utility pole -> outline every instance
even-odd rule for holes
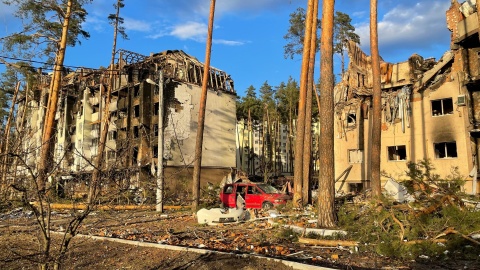
[[[199,105],[198,126],[196,138],[196,143],[194,161],[193,182],[192,186],[193,186],[192,194],[193,198],[192,206],[192,210],[195,211],[197,210],[199,204],[200,190],[200,185],[201,163],[202,158],[203,136],[205,119],[205,115],[207,96],[207,91],[208,81],[210,70],[210,59],[212,40],[213,24],[214,18],[215,4],[215,0],[211,0],[209,21],[207,38],[206,43],[206,53],[204,67],[204,71],[202,85],[202,91]]]

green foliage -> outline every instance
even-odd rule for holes
[[[19,62],[15,63],[6,65],[6,70],[0,76],[0,120],[3,126],[4,120],[8,115],[11,104],[11,98],[15,90],[17,82],[26,82],[27,85],[23,85],[27,89],[32,89],[35,82],[35,75],[34,77],[35,70],[31,67],[29,63]],[[25,92],[21,95],[31,94]]]
[[[117,12],[116,14],[109,14],[108,19],[109,22],[112,26],[117,27],[116,31],[121,35],[123,39],[128,40],[128,35],[126,34],[126,30],[124,26],[121,25],[124,24],[124,18],[119,16],[119,10],[125,6],[124,1],[125,0],[118,0],[117,3],[113,4],[114,7]]]
[[[292,59],[296,55],[302,54],[303,50],[303,43],[304,39],[306,11],[301,7],[290,14],[290,18],[289,20],[290,26],[284,38],[288,43],[284,47],[284,57]],[[348,14],[337,11],[334,17],[334,52],[343,55],[347,44],[347,40],[351,40],[359,44],[360,44],[360,37],[355,32],[355,27],[351,23],[351,19]],[[317,51],[319,51],[320,35],[317,35]],[[317,30],[321,30],[321,23],[319,19],[317,22]]]
[[[298,241],[299,234],[293,231],[293,229],[284,227],[280,228],[282,229],[277,230],[277,232],[274,237],[279,240],[291,241],[292,242]]]
[[[237,119],[248,119],[249,115],[250,110],[250,115],[252,120],[258,120],[262,119],[263,109],[261,105],[261,101],[256,96],[255,88],[251,85],[246,91],[246,95],[238,101],[237,99]]]
[[[360,37],[355,32],[355,27],[351,23],[351,19],[348,14],[340,12],[341,11],[336,11],[334,19],[334,52],[343,55],[347,44],[348,40],[354,41],[356,43],[360,44]]]
[[[26,58],[31,58],[35,57],[39,58],[46,57],[48,62],[52,62],[58,49],[61,40],[62,26],[65,19],[67,0],[50,0],[46,1],[24,0],[3,0],[4,4],[17,6],[14,16],[22,20],[23,27],[22,31],[13,34],[2,39],[3,46],[3,50],[12,54]],[[89,33],[83,30],[82,25],[85,21],[87,13],[82,6],[89,3],[93,0],[72,0],[72,12],[70,18],[67,42],[67,46],[74,46],[80,43],[80,38],[89,38]]]
[[[460,192],[465,182],[465,178],[460,174],[457,167],[453,167],[450,175],[446,176],[444,180],[438,174],[432,173],[435,169],[433,165],[429,159],[425,159],[417,162],[408,162],[406,174],[409,178],[403,182],[410,194],[429,195],[435,191],[439,191],[444,194],[455,194]]]
[[[290,117],[295,120],[297,117],[297,111],[299,96],[299,87],[297,82],[290,76],[286,84],[282,82],[277,88],[275,94],[275,98],[277,101],[277,109],[280,119],[281,123],[288,123]]]
[[[407,165],[409,169],[407,173],[410,178],[403,183],[408,184],[410,191],[418,193],[423,190],[410,207],[396,205],[391,201],[384,199],[378,204],[353,205],[349,204],[342,205],[338,214],[339,225],[348,231],[348,237],[361,243],[361,248],[386,256],[397,258],[411,259],[424,255],[434,258],[448,259],[454,252],[456,257],[467,258],[480,252],[480,246],[474,244],[461,236],[480,231],[480,212],[465,208],[459,198],[463,195],[456,187],[464,180],[454,168],[452,174],[444,179],[434,173],[434,169],[429,160],[423,160],[416,163],[411,162]],[[448,228],[454,228],[457,233],[444,234]],[[446,243],[434,243],[432,239],[445,239]],[[453,198],[446,201],[445,198]],[[452,181],[449,186],[448,181]],[[470,246],[468,250],[464,248]]]
[[[302,54],[304,38],[306,13],[305,9],[300,7],[290,14],[290,18],[289,20],[290,26],[284,38],[288,42],[284,47],[284,57],[287,58],[293,59],[294,56]],[[321,30],[321,22],[318,18],[317,23],[317,30]],[[319,34],[317,41],[317,51],[319,50],[320,38]]]

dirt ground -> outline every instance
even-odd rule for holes
[[[77,237],[73,242],[63,265],[63,269],[223,269],[231,267],[231,269],[292,269],[283,264],[267,260],[251,258],[246,259],[234,254],[251,254],[284,259],[308,264],[342,269],[480,269],[480,257],[475,261],[439,261],[434,258],[422,258],[408,262],[396,260],[363,251],[361,245],[358,250],[339,247],[324,247],[306,246],[295,241],[295,236],[291,231],[284,229],[281,218],[275,221],[280,223],[273,226],[267,219],[259,219],[255,221],[238,224],[225,224],[217,226],[199,225],[194,217],[187,212],[179,211],[161,214],[153,211],[98,211],[89,216],[80,229],[79,234],[117,238],[136,241],[158,243],[180,246],[200,248],[233,253],[231,255],[213,254],[202,255],[197,253],[172,251],[161,249],[140,247],[106,241],[94,240]],[[0,269],[36,269],[35,255],[38,245],[34,220],[30,212],[0,215]],[[60,232],[64,231],[70,218],[71,212],[57,210],[52,217],[53,230]],[[305,225],[306,220],[299,218],[296,225]],[[57,235],[54,240],[59,240]]]

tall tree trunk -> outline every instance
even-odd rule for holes
[[[309,0],[308,4],[306,20],[305,35],[303,47],[302,65],[300,83],[300,93],[298,109],[298,116],[296,130],[295,152],[294,175],[294,192],[293,203],[295,207],[299,207],[303,205],[304,198],[303,197],[303,166],[304,144],[306,109],[306,104],[308,84],[308,75],[310,55],[310,45],[312,33],[312,19],[314,8],[314,0]]]
[[[381,88],[380,65],[380,61],[378,47],[377,12],[377,0],[370,0],[370,39],[372,63],[373,87],[373,112],[372,123],[371,170],[372,196],[378,198],[381,194],[380,164],[381,134]]]
[[[323,0],[323,12],[322,21],[320,75],[321,95],[320,100],[321,104],[320,109],[320,118],[322,121],[320,128],[320,149],[319,154],[320,162],[318,200],[318,221],[317,225],[320,227],[331,227],[335,226],[334,204],[335,191],[334,172],[334,104],[333,96],[334,98],[333,49],[334,0]]]
[[[72,5],[72,0],[67,1],[67,7],[62,28],[62,34],[54,67],[54,72],[51,90],[48,103],[46,119],[44,124],[40,158],[39,160],[37,186],[40,193],[44,193],[49,168],[51,161],[49,157],[54,144],[54,127],[55,115],[57,110],[58,94],[61,87],[61,76],[65,55],[67,43],[67,39]]]
[[[97,155],[94,161],[94,169],[92,175],[92,180],[89,191],[88,198],[88,203],[92,204],[97,192],[97,188],[101,178],[101,172],[103,164],[105,150],[107,137],[109,126],[109,121],[110,115],[109,106],[111,102],[111,95],[114,85],[114,64],[116,48],[118,31],[119,18],[119,14],[121,6],[118,0],[117,3],[116,18],[114,22],[114,30],[113,41],[109,73],[110,79],[105,96],[105,105],[103,109],[102,126],[101,132],[99,140],[99,145],[97,151]],[[102,101],[102,96],[100,96],[100,106]]]
[[[312,151],[312,136],[311,132],[312,118],[312,101],[315,81],[314,80],[314,72],[316,51],[317,37],[317,30],[318,8],[318,1],[314,1],[314,7],[312,17],[311,38],[310,47],[309,66],[307,84],[306,111],[305,126],[304,143],[303,168],[303,203],[304,207],[307,203],[310,203],[310,184],[311,174],[310,167],[311,169]]]
[[[17,82],[12,100],[11,106],[8,117],[4,132],[4,137],[2,142],[1,151],[3,156],[2,165],[2,187],[1,191],[4,199],[8,196],[8,185],[7,181],[8,167],[8,161],[9,143],[11,124],[15,108],[17,98],[20,87],[20,82]]]
[[[195,211],[198,207],[199,203],[200,191],[200,182],[201,166],[202,154],[204,126],[205,120],[205,115],[207,96],[207,88],[210,65],[210,58],[212,42],[212,37],[213,27],[215,8],[215,0],[211,0],[209,20],[206,49],[206,53],[204,67],[204,71],[202,85],[202,90],[200,102],[199,107],[198,126],[196,138],[195,157],[194,163],[193,180],[193,184],[192,197],[193,195],[192,210]]]

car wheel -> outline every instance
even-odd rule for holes
[[[269,210],[273,208],[273,204],[271,202],[267,201],[265,201],[264,203],[263,201],[262,208],[262,209],[267,210]]]

